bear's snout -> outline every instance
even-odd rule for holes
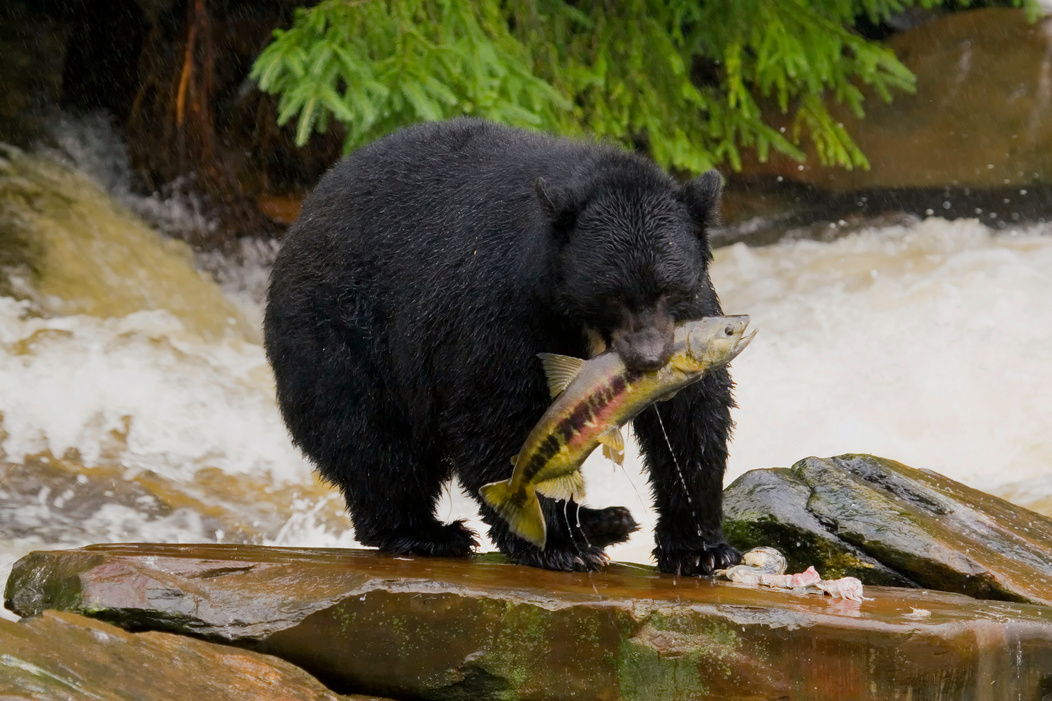
[[[659,305],[659,308],[636,313],[627,311],[624,315],[622,326],[612,333],[612,346],[629,369],[637,371],[653,370],[662,366],[668,361],[672,353],[674,332],[674,321]]]

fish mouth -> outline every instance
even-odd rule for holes
[[[725,362],[728,363],[739,355],[751,342],[758,332],[755,328],[749,334],[741,337],[741,338]]]

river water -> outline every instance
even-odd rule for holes
[[[119,145],[101,127],[73,133],[67,126],[61,166],[49,159],[9,151],[0,161],[0,214],[47,245],[43,276],[15,270],[13,291],[0,299],[0,576],[28,550],[112,541],[237,542],[321,546],[353,546],[353,535],[335,491],[321,484],[288,439],[274,403],[273,381],[260,344],[261,300],[273,244],[247,241],[236,256],[197,257],[144,224],[130,209],[155,221],[207,224],[192,202],[132,196]],[[711,273],[728,313],[750,313],[759,336],[733,366],[738,406],[727,482],[749,469],[789,465],[805,456],[865,452],[928,468],[1052,515],[1052,228],[1042,225],[998,233],[974,221],[930,218],[912,225],[867,229],[828,243],[799,241],[758,248],[735,245],[718,249]],[[590,505],[627,504],[645,528],[611,553],[618,560],[650,562],[653,517],[634,444],[623,470],[595,455],[586,466]],[[474,504],[453,484],[439,506],[440,517],[478,519]]]

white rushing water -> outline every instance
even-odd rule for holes
[[[1052,236],[1043,226],[998,234],[976,222],[929,219],[912,226],[864,230],[831,243],[795,242],[754,249],[739,245],[717,250],[712,275],[728,313],[750,313],[759,336],[733,366],[739,406],[727,482],[749,469],[789,465],[805,456],[868,452],[937,471],[985,491],[1017,483],[1033,498],[1052,495],[1052,430]],[[304,491],[275,525],[260,526],[248,540],[282,544],[325,546],[353,544],[345,520],[331,516],[338,504],[334,491],[317,486],[309,466],[290,443],[273,400],[273,381],[257,336],[228,330],[224,335],[199,333],[185,317],[161,304],[113,318],[0,297],[0,457],[12,464],[42,455],[73,460],[83,471],[76,483],[94,478],[96,466],[117,465],[127,486],[147,478],[177,485],[218,474],[223,488],[192,488],[195,504],[160,513],[134,504],[151,504],[149,494],[124,504],[105,504],[62,534],[44,527],[69,507],[70,491],[58,492],[43,484],[12,522],[0,522],[0,567],[28,549],[105,540],[213,541],[231,537],[209,521],[210,507],[231,500],[241,480],[268,498],[301,485]],[[614,558],[647,563],[653,546],[648,491],[633,444],[624,470],[594,456],[586,467],[590,505],[626,504],[645,526],[630,542],[612,550]],[[198,262],[218,274],[228,297],[252,325],[259,325],[261,293],[272,246],[249,243],[237,264],[212,257]],[[438,508],[440,517],[478,519],[474,504],[453,488]]]
[[[830,243],[803,242],[752,250],[739,245],[719,252],[714,274],[727,308],[752,312],[760,332],[755,345],[735,363],[740,409],[730,472],[789,463],[803,456],[870,452],[938,472],[983,489],[1052,476],[1052,432],[1048,432],[1052,402],[1052,230],[1042,226],[1000,236],[974,221],[929,219],[914,226],[871,230]]]

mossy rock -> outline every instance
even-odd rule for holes
[[[756,470],[745,474],[728,487],[724,495],[724,527],[730,542],[741,549],[770,545],[786,552],[793,572],[814,565],[824,577],[854,576],[869,584],[911,585],[966,594],[974,597],[1052,605],[1052,520],[934,473],[869,455],[845,455],[826,459],[810,457],[787,469]]]

